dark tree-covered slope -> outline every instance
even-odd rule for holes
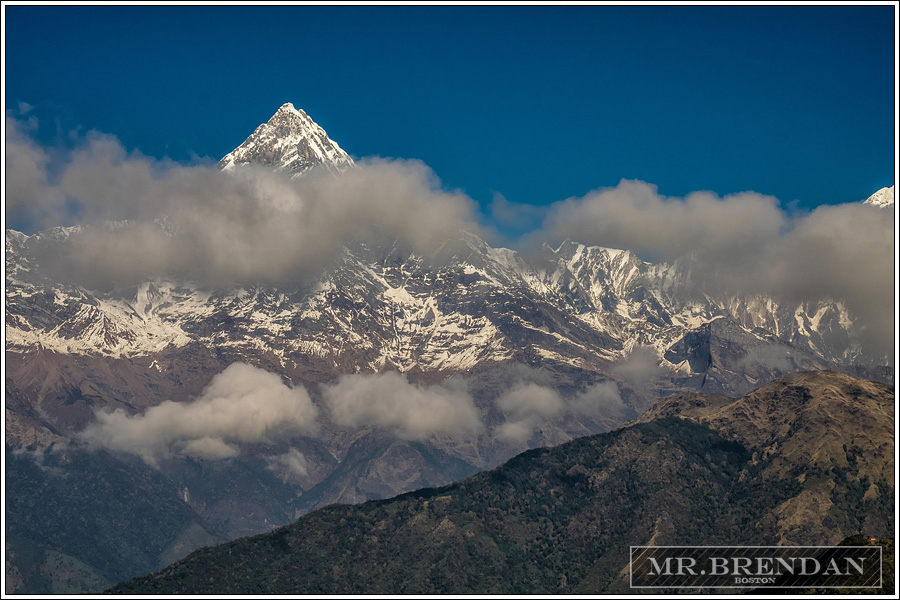
[[[741,399],[699,394],[671,398],[658,405],[645,420],[608,433],[584,438],[553,448],[525,452],[498,468],[447,486],[353,506],[333,504],[273,532],[199,550],[159,573],[118,585],[113,593],[591,593],[626,590],[629,545],[718,544],[722,545],[833,544],[857,532],[886,537],[893,530],[893,474],[884,468],[893,452],[893,391],[886,386],[829,372],[794,375],[770,384]],[[847,410],[853,420],[841,420]]]

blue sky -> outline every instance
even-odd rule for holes
[[[98,130],[118,137],[127,149],[184,163],[220,159],[287,101],[305,110],[351,155],[414,158],[429,164],[447,189],[461,189],[484,207],[499,193],[511,202],[544,205],[633,178],[657,185],[661,195],[682,196],[698,189],[723,195],[748,190],[778,197],[783,206],[807,207],[859,200],[895,181],[894,6],[568,6],[419,6],[217,6],[5,6],[6,110],[15,114],[23,101],[40,122],[39,139],[46,146],[65,144],[65,132]]]

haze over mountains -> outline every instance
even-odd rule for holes
[[[517,251],[488,244],[490,231],[474,219],[470,200],[437,187],[429,170],[415,161],[355,162],[304,113],[287,104],[219,163],[220,170],[176,169],[159,174],[103,139],[73,160],[57,189],[45,181],[36,187],[84,197],[85,223],[34,233],[6,232],[6,410],[9,544],[15,591],[92,590],[162,566],[202,545],[266,531],[322,505],[378,499],[457,480],[501,463],[519,452],[613,429],[671,393],[691,391],[737,397],[793,371],[831,370],[891,384],[894,363],[883,326],[894,289],[864,285],[885,266],[885,210],[892,210],[892,187],[867,201],[812,214],[782,238],[747,223],[732,236],[742,244],[767,241],[757,254],[793,252],[774,278],[751,266],[729,276],[722,270],[752,259],[716,251],[720,242],[671,258],[647,236],[643,254],[566,240]],[[772,211],[772,201],[748,196],[718,200],[702,194],[680,204],[659,197],[647,183],[623,182],[618,187],[554,208],[546,231],[561,232],[565,222],[599,209],[615,212],[635,197],[633,218],[654,229],[649,215],[667,211],[671,227],[708,234],[721,220],[718,212]],[[808,245],[848,213],[871,234],[842,247],[851,234],[836,231],[835,249]],[[825,261],[836,255],[841,262],[809,270],[810,247]],[[821,290],[856,289],[839,298]]]

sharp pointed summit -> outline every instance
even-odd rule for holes
[[[894,186],[882,188],[873,194],[866,200],[865,199],[864,204],[875,206],[881,208],[886,208],[894,206]]]
[[[219,165],[222,170],[232,170],[237,166],[250,164],[273,167],[277,170],[287,170],[295,177],[305,174],[311,170],[324,168],[333,173],[339,173],[354,165],[353,160],[303,110],[297,109],[290,103],[285,103],[266,123],[262,124],[239,146],[220,161]]]

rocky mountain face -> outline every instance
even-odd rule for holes
[[[302,110],[297,109],[290,103],[284,103],[267,123],[262,124],[237,148],[222,159],[219,164],[220,168],[227,171],[241,165],[257,165],[286,171],[295,176],[300,176],[315,168],[331,172],[340,172],[353,166],[353,160]]]
[[[854,534],[886,538],[894,528],[893,431],[894,392],[888,386],[828,371],[792,374],[740,398],[692,393],[664,400],[637,420],[609,433],[586,437],[553,448],[527,451],[498,468],[448,486],[405,494],[390,500],[323,508],[273,532],[198,551],[160,572],[115,586],[113,593],[312,593],[623,593],[628,591],[629,545],[834,545]]]
[[[894,206],[894,186],[882,188],[873,194],[867,199],[863,203],[874,206],[881,208],[890,208]]]
[[[852,378],[829,371],[791,373],[738,399],[691,393],[668,398],[643,414],[635,423],[648,423],[658,419],[674,417],[706,425],[751,451],[754,461],[761,461],[760,476],[773,481],[801,476],[799,472],[806,472],[803,491],[780,506],[776,512],[776,527],[785,544],[798,545],[821,526],[842,522],[844,505],[835,501],[834,492],[843,484],[853,487],[864,499],[881,498],[883,502],[892,501],[894,484],[893,392],[883,384]],[[827,544],[837,543],[839,537],[853,534],[847,527],[829,533]],[[860,514],[859,532],[880,528],[873,522],[865,522],[870,515]],[[834,471],[839,477],[811,478],[812,473],[829,474]]]
[[[385,234],[354,238],[312,281],[216,288],[188,280],[159,277],[128,286],[89,287],[69,281],[49,268],[48,258],[63,253],[85,228],[57,228],[31,235],[6,231],[6,416],[8,480],[17,486],[7,509],[19,591],[97,590],[97,581],[116,581],[157,568],[203,544],[266,531],[315,508],[336,502],[355,503],[448,483],[495,466],[519,452],[609,430],[642,413],[664,396],[685,391],[739,396],[793,371],[828,369],[887,382],[894,381],[887,357],[868,355],[858,341],[858,326],[841,303],[785,304],[766,297],[710,297],[691,286],[691,264],[650,264],[629,251],[586,246],[570,241],[529,256],[491,245],[467,232],[424,254]],[[177,439],[166,449],[121,451],[130,445],[92,447],[84,433],[102,419],[156,419],[186,405],[197,411],[216,378],[237,362],[277,375],[285,389],[308,394],[317,417],[307,430],[230,440],[206,432]],[[300,175],[313,171],[339,173],[354,163],[306,114],[287,104],[219,164],[225,171],[258,164]],[[139,544],[142,516],[124,507],[125,499],[139,493],[179,517],[161,521],[152,544],[139,554],[117,551],[121,539],[99,534],[111,513]],[[408,404],[359,419],[337,411],[349,401],[359,412],[371,409],[343,392],[362,380],[361,388],[387,384],[388,396],[405,398]],[[462,403],[467,411],[455,431],[428,417],[433,409]],[[90,490],[102,499],[89,507],[74,502],[70,489]],[[119,553],[122,562],[97,562],[103,552]],[[76,514],[97,528],[71,528]],[[51,511],[39,499],[56,498]],[[383,379],[344,379],[377,374]],[[83,573],[62,581],[60,573]]]
[[[630,252],[566,242],[556,249],[545,246],[539,258],[528,260],[512,250],[491,247],[474,235],[465,233],[428,256],[417,255],[392,240],[354,242],[315,284],[206,290],[190,282],[156,279],[128,289],[90,290],[43,278],[33,256],[54,244],[64,251],[66,238],[78,231],[55,230],[29,236],[7,231],[7,349],[23,355],[37,348],[61,354],[126,359],[152,356],[198,344],[233,360],[243,357],[278,365],[278,370],[318,371],[325,378],[341,372],[396,370],[446,375],[468,371],[479,365],[513,361],[537,365],[546,362],[605,373],[640,347],[649,350],[654,362],[676,385],[727,393],[741,393],[782,373],[805,368],[869,368],[876,376],[887,357],[867,356],[856,340],[853,317],[838,303],[782,305],[763,297],[714,298],[694,293],[681,265],[648,264]]]

